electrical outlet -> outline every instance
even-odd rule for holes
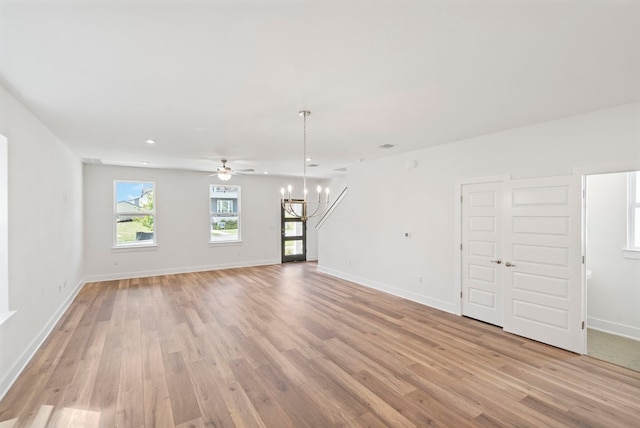
[[[422,276],[418,276],[417,278],[417,282],[420,283],[422,283]]]
[[[63,282],[63,288],[66,288],[67,284],[67,280],[65,279]]]
[[[61,293],[62,287],[63,286],[59,285],[59,293]]]

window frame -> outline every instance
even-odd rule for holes
[[[8,138],[0,134],[0,326],[9,319],[17,311],[11,311],[9,305],[9,278],[8,274],[9,260],[8,244],[9,228],[8,205],[9,201],[8,160]]]
[[[113,187],[113,215],[112,219],[113,229],[113,249],[129,249],[155,247],[157,246],[157,218],[156,214],[157,208],[157,187],[155,181],[141,180],[114,180]],[[119,183],[128,183],[151,184],[153,187],[153,206],[152,210],[146,211],[142,211],[118,212],[118,204],[117,189]],[[153,219],[153,236],[151,240],[137,241],[122,243],[118,243],[118,223],[117,219],[121,216],[127,216],[140,217],[151,216]]]
[[[234,244],[242,242],[242,238],[241,231],[242,233],[241,206],[241,185],[228,185],[212,184],[210,183],[208,187],[209,225],[208,223],[209,235],[209,245],[215,245]],[[221,216],[235,217],[237,222],[237,239],[219,240],[215,240],[212,234],[212,219],[216,216]],[[214,188],[234,188],[237,194],[237,198],[225,198],[224,201],[228,201],[231,200],[232,208],[235,207],[235,211],[228,212],[212,211],[212,203],[213,195],[215,192]],[[216,200],[216,210],[218,209],[220,200]],[[235,205],[233,202],[235,199]]]
[[[627,244],[626,251],[638,252],[638,258],[640,258],[640,242],[636,242],[636,237],[637,231],[640,227],[640,224],[636,223],[637,215],[640,210],[640,189],[638,189],[638,181],[640,181],[640,171],[628,172],[628,182],[627,209],[628,207],[627,216]]]

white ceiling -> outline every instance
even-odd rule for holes
[[[327,177],[358,159],[366,160],[640,100],[640,1],[604,0],[349,0],[216,0],[206,1],[0,0],[0,82],[11,91],[81,158],[101,159],[106,164],[137,165],[146,160],[154,167],[212,170],[224,156],[233,167],[285,175],[302,172],[302,120],[297,113],[304,108],[312,111],[308,124],[309,154],[318,167],[309,169],[310,176]],[[381,150],[379,144],[395,144],[393,149]],[[151,146],[143,142],[151,138],[158,142]]]

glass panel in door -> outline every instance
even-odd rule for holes
[[[306,222],[302,221],[299,216],[303,214],[304,208],[302,201],[296,201],[291,203],[291,210],[296,216],[284,209],[281,209],[281,233],[282,262],[306,261]]]

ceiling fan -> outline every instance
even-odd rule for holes
[[[223,181],[228,181],[232,175],[236,175],[238,174],[254,172],[254,169],[250,168],[246,169],[239,169],[233,170],[228,166],[226,165],[227,161],[226,159],[221,159],[222,166],[218,167],[216,172],[209,176],[216,176]]]

